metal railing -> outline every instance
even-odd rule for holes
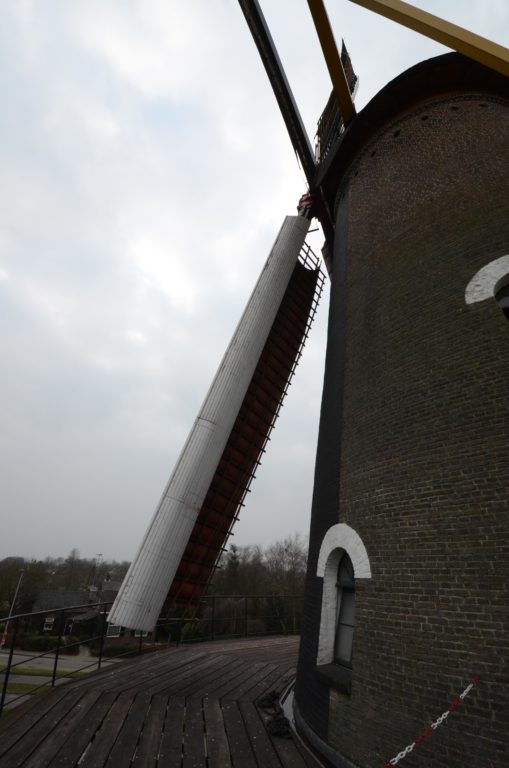
[[[179,626],[174,628],[181,633],[179,637],[173,637],[180,642],[191,642],[241,637],[249,637],[276,634],[300,634],[303,605],[303,595],[251,595],[212,595],[201,599],[194,617],[181,617]],[[179,614],[175,611],[169,615],[160,617],[157,627],[162,628],[176,621]]]
[[[55,686],[61,677],[72,678],[88,671],[100,670],[102,665],[130,656],[163,649],[172,642],[185,643],[276,634],[300,634],[303,599],[301,595],[216,595],[203,598],[196,609],[175,609],[160,618],[152,634],[129,630],[122,636],[108,634],[108,614],[113,602],[90,603],[0,618],[0,623],[5,625],[8,653],[0,655],[0,717],[6,705],[10,707],[21,699]],[[8,682],[17,674],[29,680],[39,669],[24,670],[31,662],[48,657],[50,664],[40,669],[40,676],[48,677],[46,681],[25,688],[19,693],[19,683]],[[70,666],[61,660],[87,646],[92,656],[84,657],[84,664],[73,667],[72,671],[61,669]],[[52,648],[43,648],[38,652],[27,654],[26,645],[27,635],[32,640],[51,643]],[[47,616],[53,617],[53,626],[57,628],[57,635],[50,635],[40,630]],[[81,627],[80,634],[70,634],[78,623]],[[69,631],[69,621],[73,621],[73,628]],[[75,615],[81,611],[87,615]]]
[[[39,676],[47,676],[48,680],[20,693],[9,700],[10,705],[22,698],[34,694],[47,687],[54,687],[59,674],[58,667],[61,655],[79,651],[80,646],[88,646],[93,649],[95,642],[98,646],[98,655],[94,659],[72,670],[71,677],[92,667],[101,668],[107,627],[106,614],[112,603],[90,603],[62,608],[15,615],[0,620],[0,624],[6,622],[6,634],[9,650],[5,666],[0,655],[0,674],[3,678],[0,700],[0,716],[3,712],[9,688],[9,680],[15,669],[45,657],[53,659],[50,668],[41,667]],[[55,625],[59,628],[57,638],[52,647],[39,653],[27,654],[19,641],[33,630],[38,618],[41,622],[49,615],[53,616]],[[70,642],[66,641],[66,617],[79,610],[96,611],[96,617],[88,624],[96,624],[96,633]],[[13,661],[16,650],[24,656],[20,661]],[[37,637],[49,637],[43,633]],[[19,674],[23,674],[23,670],[19,670]]]

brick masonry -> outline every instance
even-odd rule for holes
[[[399,753],[447,709],[475,674],[481,681],[439,728],[399,764],[407,768],[480,768],[509,765],[507,701],[509,534],[509,325],[495,299],[466,306],[465,289],[474,274],[487,263],[509,253],[509,102],[492,94],[456,92],[419,105],[382,126],[338,181],[336,238],[327,359],[312,516],[307,599],[296,693],[300,713],[312,729],[344,756],[361,768],[377,768]],[[351,696],[329,688],[316,678],[315,668],[322,581],[314,575],[319,547],[328,526],[345,522],[361,535],[371,563],[372,579],[358,583]]]

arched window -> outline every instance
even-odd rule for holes
[[[336,624],[334,650],[334,662],[341,665],[352,667],[352,652],[355,611],[355,582],[352,562],[347,554],[343,553],[338,566],[336,589],[337,594],[336,615]]]
[[[322,601],[316,665],[316,671],[325,683],[347,694],[351,693],[352,675],[352,657],[355,611],[355,588],[357,580],[362,583],[371,577],[371,572],[368,554],[360,537],[354,529],[343,523],[338,523],[329,528],[325,535],[320,548],[317,565],[317,576],[323,578]]]

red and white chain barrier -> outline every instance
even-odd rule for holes
[[[410,753],[418,744],[420,744],[434,732],[447,718],[457,707],[470,692],[475,685],[479,682],[479,678],[475,676],[465,690],[456,698],[447,711],[443,713],[440,717],[418,736],[414,742],[408,746],[396,756],[381,766],[381,768],[391,768]]]

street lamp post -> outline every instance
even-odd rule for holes
[[[19,577],[14,596],[12,601],[2,637],[0,644],[0,650],[4,647],[7,636],[10,618],[12,615],[13,611],[21,584],[25,573],[25,569],[20,569],[19,573]]]

